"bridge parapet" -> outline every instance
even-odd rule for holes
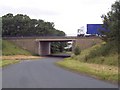
[[[3,37],[3,39],[88,39],[101,38],[96,36],[90,37],[84,37],[70,36],[36,36],[32,37]]]

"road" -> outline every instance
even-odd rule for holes
[[[39,60],[29,60],[20,62],[20,63],[8,66],[2,69],[2,88],[117,88],[117,85],[115,85],[99,80],[89,77],[72,72],[59,67],[54,64],[54,62],[61,60],[63,58],[56,58],[50,57],[52,58],[43,58]]]

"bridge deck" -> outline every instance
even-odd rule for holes
[[[46,41],[51,42],[55,42],[64,41],[62,42],[67,41],[72,41],[77,39],[68,39],[64,38],[66,39],[36,39],[36,41],[44,41],[48,42]]]
[[[100,38],[96,36],[88,37],[84,37],[70,36],[37,36],[35,37],[3,37],[3,39],[42,39],[40,40],[45,39],[53,39],[51,40],[56,39],[61,39],[61,40],[65,39],[69,40],[80,39],[87,39],[85,38],[90,39],[94,38],[93,39],[95,38]]]

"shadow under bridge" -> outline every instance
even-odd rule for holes
[[[61,57],[68,57],[71,55],[69,54],[51,54],[51,42],[67,42],[72,41],[73,45],[72,43],[72,47],[73,49],[74,45],[76,39],[57,39],[53,38],[55,39],[36,39],[36,40],[38,43],[38,54],[42,56],[48,56]]]

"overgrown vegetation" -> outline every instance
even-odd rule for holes
[[[81,51],[79,46],[76,46],[74,50],[74,54],[77,55],[78,55],[82,52]]]
[[[91,50],[89,54],[87,55],[86,56],[84,60],[87,62],[95,63],[102,64],[113,65],[118,66],[118,49],[115,45],[114,47],[115,44],[112,44],[115,42],[109,42],[111,43],[106,43],[101,45],[101,46],[96,48],[96,49]]]
[[[31,55],[33,54],[27,51],[22,49],[11,42],[6,40],[2,40],[2,55],[7,55],[5,56],[10,55]]]
[[[117,52],[117,48],[114,43],[115,42],[108,42],[110,43],[105,43],[101,45],[102,46],[96,49],[91,51],[88,57],[91,58],[93,58],[97,56],[106,56],[112,53],[116,53]]]
[[[92,63],[100,64],[111,65],[118,66],[118,54],[115,49],[116,48],[112,48],[115,46],[113,46],[109,44],[109,45],[104,42],[100,43],[102,44],[98,44],[90,48],[83,50],[80,55],[76,56],[74,55],[70,58],[73,60],[77,60],[81,62],[85,62]]]

